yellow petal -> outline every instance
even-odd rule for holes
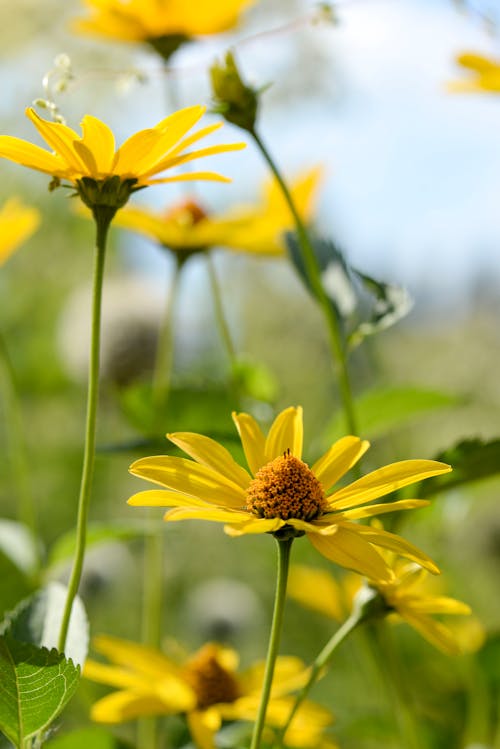
[[[281,412],[275,419],[271,426],[266,440],[265,449],[266,458],[268,462],[282,455],[290,449],[291,454],[300,459],[302,458],[303,435],[303,420],[301,407],[289,407]]]
[[[336,533],[330,536],[314,533],[308,533],[308,538],[316,549],[328,559],[345,568],[349,569],[373,579],[388,580],[392,578],[391,571],[379,553],[354,530],[339,527]]]
[[[35,231],[40,222],[40,214],[38,210],[32,207],[26,206],[15,198],[9,198],[0,210],[0,265]]]
[[[246,518],[248,513],[232,511],[230,509],[212,508],[207,505],[204,508],[200,507],[177,507],[164,514],[164,521],[178,521],[187,519],[206,520],[216,522],[229,523],[243,522]]]
[[[179,711],[171,709],[160,699],[150,694],[139,693],[132,690],[127,690],[113,693],[103,698],[94,704],[91,709],[90,716],[93,721],[104,723],[119,723],[143,717],[166,714]]]
[[[99,653],[107,657],[110,661],[134,670],[138,673],[154,678],[158,678],[170,673],[177,673],[177,667],[162,653],[157,649],[138,643],[106,635],[101,635],[93,638],[92,643],[94,649]]]
[[[211,469],[187,459],[167,456],[155,456],[141,459],[133,463],[129,470],[132,474],[149,480],[182,493],[196,497],[209,503],[238,509],[246,504],[245,493],[242,488],[222,475]]]
[[[342,621],[346,614],[342,590],[332,574],[324,570],[303,565],[293,565],[290,572],[287,590],[289,596],[302,605],[338,621]]]
[[[115,154],[115,141],[114,136],[110,128],[104,123],[98,119],[90,115],[86,115],[81,123],[83,135],[82,141],[89,149],[92,153],[95,160],[97,171],[102,174],[108,174],[111,172]]]
[[[147,677],[142,674],[138,674],[124,667],[120,667],[101,663],[87,658],[82,674],[83,677],[101,684],[118,687],[128,687],[138,689],[147,685]]]
[[[461,615],[471,615],[471,609],[468,605],[455,599],[443,596],[424,596],[420,598],[416,596],[409,599],[409,604],[414,612],[425,614],[438,614]]]
[[[356,464],[369,447],[370,443],[354,436],[346,436],[334,443],[325,454],[314,463],[311,470],[322,484],[326,492],[332,486]]]
[[[113,173],[123,176],[133,176],[140,178],[143,172],[143,164],[149,165],[149,155],[162,138],[162,134],[157,129],[151,128],[137,132],[125,141],[115,154],[113,161]]]
[[[346,510],[340,513],[338,517],[342,517],[351,520],[364,518],[396,511],[421,508],[429,505],[430,501],[426,500],[410,499],[389,502],[361,507],[350,510]],[[336,515],[334,513],[326,515],[332,522],[336,522]]]
[[[171,156],[170,154],[165,158],[153,164],[146,170],[142,173],[146,177],[160,173],[165,170],[184,164],[196,159],[227,152],[241,150],[246,147],[246,143],[241,143],[224,144],[214,145],[185,154],[177,156]]]
[[[66,176],[69,172],[68,165],[58,156],[47,151],[40,147],[18,138],[12,136],[4,135],[0,137],[0,157],[5,158],[19,164],[48,174],[52,176]]]
[[[400,610],[399,612],[403,619],[422,635],[423,637],[435,647],[449,655],[456,655],[460,653],[460,646],[458,641],[450,630],[442,623],[424,615],[418,614],[406,609],[404,611]]]
[[[223,122],[221,121],[205,127],[192,134],[192,135],[180,141],[170,152],[170,156],[176,156],[194,143],[209,135],[222,127]]]
[[[480,73],[481,73],[497,69],[500,67],[498,63],[482,55],[475,53],[463,53],[456,57],[458,65]]]
[[[166,437],[199,463],[208,467],[225,476],[245,490],[251,480],[249,474],[233,458],[228,450],[214,440],[199,434],[184,432],[179,432],[170,434]]]
[[[214,738],[215,734],[220,726],[220,720],[218,725],[213,726],[213,717],[214,711],[192,711],[186,716],[189,729],[192,738],[197,749],[216,749]]]
[[[329,509],[333,511],[357,506],[388,494],[395,490],[430,477],[450,472],[452,470],[449,465],[435,461],[427,460],[407,460],[391,464],[376,470],[343,488],[338,490],[328,497]]]
[[[250,414],[233,412],[232,417],[238,431],[240,437],[247,462],[252,474],[256,474],[258,470],[268,462],[266,458],[265,447],[265,438],[259,426],[253,417]]]
[[[74,150],[74,143],[80,140],[78,134],[70,128],[60,123],[49,122],[39,117],[37,113],[32,108],[28,108],[25,112],[44,139],[62,158],[72,170],[78,174],[85,173],[85,168],[81,159]]]
[[[139,492],[133,495],[127,500],[127,504],[133,506],[156,507],[194,507],[209,508],[212,506],[204,501],[183,493],[171,490],[162,489],[164,490],[148,490]]]
[[[197,180],[198,181],[213,181],[226,183],[230,183],[232,180],[224,176],[214,172],[187,172],[176,176],[152,179],[148,178],[144,178],[143,182],[148,185],[169,183],[174,182],[180,182]]]
[[[377,545],[410,559],[434,574],[439,574],[440,570],[434,562],[429,556],[412,544],[399,536],[384,530],[368,526],[352,524],[348,524],[349,530],[357,533],[372,544]]]
[[[229,523],[223,528],[226,534],[234,537],[249,534],[253,534],[268,533],[276,531],[286,525],[286,521],[282,520],[279,518],[265,519],[255,518],[243,523],[239,523],[236,525]]]

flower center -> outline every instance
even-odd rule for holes
[[[323,487],[306,463],[292,455],[289,450],[282,456],[278,457],[261,468],[247,489],[247,500],[246,509],[262,518],[279,518],[286,520],[293,518],[309,521],[321,515],[326,510],[326,502]]]
[[[207,644],[195,655],[189,660],[185,668],[185,678],[194,691],[197,697],[197,708],[205,709],[212,705],[220,703],[233,703],[240,695],[238,685],[232,674],[223,667],[217,659],[217,649],[215,645]]]
[[[192,200],[184,200],[179,204],[170,209],[166,212],[165,217],[168,220],[173,220],[183,227],[190,227],[200,223],[203,219],[207,218],[207,214],[199,204]]]

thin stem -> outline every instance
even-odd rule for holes
[[[173,333],[172,318],[175,300],[177,296],[178,286],[182,264],[176,256],[174,270],[169,291],[166,296],[165,306],[158,339],[152,385],[153,430],[155,434],[162,428],[165,412],[170,390],[173,356]]]
[[[8,443],[14,480],[16,485],[18,504],[18,520],[30,529],[33,539],[37,539],[37,523],[34,499],[31,486],[28,478],[29,474],[27,452],[22,423],[21,406],[17,390],[15,373],[4,338],[0,334],[0,365],[3,369],[1,378],[5,405],[5,423],[9,425],[8,436]],[[39,557],[37,544],[37,562],[40,563]]]
[[[346,427],[351,434],[358,434],[357,425],[351,387],[347,365],[347,355],[337,317],[329,301],[323,286],[313,246],[303,221],[296,207],[289,189],[277,165],[258,134],[255,130],[250,133],[277,181],[294,219],[297,235],[310,284],[321,307],[327,323],[330,346],[334,356],[333,365],[337,376],[342,402]]]
[[[290,554],[293,538],[277,539],[278,547],[278,567],[274,606],[265,670],[260,703],[251,741],[250,749],[259,749],[266,716],[267,708],[270,697],[275,665],[280,643],[288,577]]]
[[[287,732],[299,708],[318,679],[322,671],[329,662],[337,648],[347,637],[364,619],[358,611],[354,611],[349,617],[334,634],[316,658],[311,666],[309,677],[306,683],[298,693],[286,722],[280,733],[280,742],[279,746],[282,746]]]
[[[98,395],[101,316],[102,288],[103,282],[107,235],[113,214],[103,211],[102,214],[95,212],[94,216],[96,223],[96,239],[94,261],[92,303],[91,340],[90,349],[84,455],[78,508],[75,555],[62,619],[58,645],[59,651],[64,651],[69,625],[73,602],[77,594],[82,572],[85,552],[88,514],[95,457],[95,444]]]

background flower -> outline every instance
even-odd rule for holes
[[[4,263],[10,256],[25,240],[31,236],[38,227],[41,219],[39,211],[35,208],[24,205],[18,198],[10,198],[3,205],[0,210],[0,265]]]

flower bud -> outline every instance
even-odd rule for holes
[[[216,63],[211,67],[210,71],[214,101],[214,111],[219,113],[229,122],[245,130],[252,132],[254,128],[258,110],[259,91],[248,86],[243,83],[232,53],[227,52],[224,65]]]

